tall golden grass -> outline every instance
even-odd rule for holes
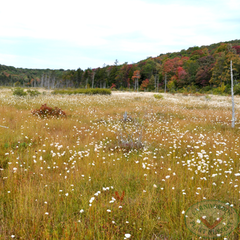
[[[204,96],[199,97],[163,94],[162,100],[154,99],[153,94],[122,94],[114,93],[110,96],[68,96],[44,94],[34,98],[13,96],[10,90],[0,89],[0,96],[0,206],[0,239],[153,239],[198,239],[186,226],[184,220],[185,213],[190,206],[205,199],[213,199],[231,203],[239,214],[239,177],[240,173],[239,158],[239,127],[231,128],[231,110],[229,97],[220,97],[214,96],[207,102]],[[141,148],[125,148],[118,143],[123,127],[133,134],[129,137],[135,138],[136,126],[132,123],[133,119],[143,127]],[[48,118],[42,119],[32,115],[31,111],[46,103],[50,107],[58,107],[66,112],[68,118]],[[126,111],[130,120],[123,123],[123,116]],[[239,227],[235,231],[235,238],[239,233]]]

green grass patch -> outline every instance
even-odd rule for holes
[[[61,89],[55,90],[51,93],[54,94],[66,94],[70,95],[75,94],[81,94],[94,95],[98,94],[103,95],[109,95],[111,94],[111,90],[107,89],[95,88],[97,89],[88,88],[90,89]]]
[[[163,95],[159,94],[154,94],[154,98],[159,99],[163,99],[164,98]]]

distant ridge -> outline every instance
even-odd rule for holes
[[[234,65],[234,74],[235,80],[240,80],[240,62],[239,58],[240,52],[240,39],[216,43],[200,47],[196,46],[190,47],[186,50],[184,49],[178,52],[162,53],[155,57],[150,57],[133,64],[124,63],[126,64],[117,65],[117,61],[112,65],[91,69],[82,70],[81,68],[74,70],[54,69],[39,69],[17,68],[0,64],[0,86],[12,86],[58,88],[73,87],[80,87],[84,88],[89,87],[126,89],[124,88],[135,88],[134,72],[139,70],[140,76],[138,82],[140,90],[153,90],[162,87],[166,77],[168,82],[172,83],[172,87],[176,89],[186,87],[190,85],[194,85],[200,88],[208,86],[217,86],[223,83],[227,85],[227,80],[228,76],[225,70],[229,60],[232,57]]]

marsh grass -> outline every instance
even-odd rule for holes
[[[76,94],[84,94],[91,95],[98,94],[105,95],[109,95],[111,94],[111,90],[107,89],[95,88],[97,89],[92,88],[92,89],[90,88],[88,89],[68,89],[54,90],[53,89],[52,94],[69,94],[67,95]]]
[[[227,97],[212,96],[211,101],[207,102],[199,98],[165,94],[161,103],[151,95],[114,94],[110,96],[83,96],[39,95],[32,99],[16,98],[5,89],[0,91],[0,124],[9,128],[0,128],[0,178],[0,239],[124,239],[125,234],[130,234],[132,239],[199,239],[185,227],[184,214],[190,206],[205,199],[213,199],[231,203],[239,214],[239,161],[240,147],[239,128],[231,129],[229,122],[231,115]],[[147,144],[139,148],[126,149],[121,147],[117,138],[125,111],[134,119],[144,120],[143,129],[143,139]],[[31,114],[31,110],[38,108],[44,103],[60,107],[70,117],[61,119],[49,118],[40,119]],[[129,121],[126,127],[128,132],[138,134],[134,123]],[[239,227],[234,232],[239,235]],[[236,99],[237,105],[240,99]]]

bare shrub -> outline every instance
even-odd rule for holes
[[[143,122],[138,119],[127,116],[127,112],[126,111],[122,119],[120,121],[119,128],[117,134],[117,144],[118,148],[124,149],[127,150],[136,149],[140,149],[144,147],[143,138],[143,132],[144,128],[143,126]]]

